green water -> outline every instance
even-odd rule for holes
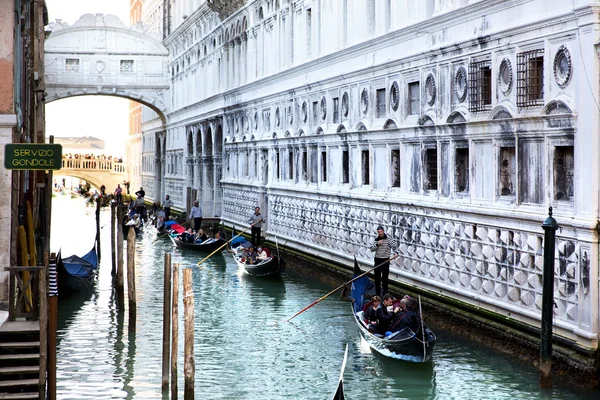
[[[214,256],[200,268],[194,268],[196,399],[327,399],[336,387],[345,346],[349,344],[349,357],[344,377],[347,399],[599,399],[600,395],[557,384],[551,392],[542,393],[538,387],[538,373],[532,368],[482,346],[473,344],[442,331],[436,331],[438,338],[432,364],[418,365],[389,359],[372,352],[361,340],[347,303],[333,296],[288,323],[282,321],[324,294],[332,288],[293,272],[293,265],[282,280],[255,279],[238,273],[236,264],[228,254]],[[102,260],[99,277],[93,293],[59,300],[58,395],[59,399],[142,399],[161,398],[163,256],[166,251],[172,251],[173,261],[185,266],[195,265],[201,257],[192,253],[182,253],[166,240],[152,241],[157,237],[151,229],[138,239],[136,251],[137,325],[135,333],[128,334],[127,315],[116,313],[110,268],[109,212],[102,211]],[[94,209],[85,207],[81,200],[60,197],[53,200],[52,251],[62,247],[64,255],[87,253],[95,236]],[[179,389],[183,399],[183,312],[180,311]]]

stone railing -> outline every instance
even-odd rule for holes
[[[126,169],[125,164],[121,162],[116,162],[112,160],[92,159],[76,158],[62,158],[62,169],[76,169],[80,170],[101,171],[109,171],[117,173],[125,173]]]

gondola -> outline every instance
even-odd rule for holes
[[[249,275],[261,277],[270,276],[279,276],[285,269],[285,261],[279,256],[272,255],[264,260],[260,260],[255,264],[247,264],[243,261],[243,255],[239,254],[244,244],[242,242],[242,246],[238,247],[234,254],[234,258],[240,270]]]
[[[98,261],[95,247],[92,250],[82,257],[74,255],[66,258],[62,258],[59,252],[57,265],[59,294],[63,295],[75,292],[90,290],[93,286],[94,279],[98,268]]]
[[[436,340],[436,337],[423,321],[414,332],[409,326],[404,328],[387,336],[378,333],[374,333],[369,330],[368,326],[363,317],[364,310],[369,303],[365,304],[366,297],[374,285],[367,276],[363,276],[352,283],[351,296],[353,300],[352,313],[357,324],[361,335],[365,341],[369,344],[372,349],[385,356],[406,361],[421,363],[430,361]],[[362,272],[355,259],[354,272],[354,276],[359,276]]]
[[[217,251],[220,247],[225,248],[226,241],[222,239],[208,239],[200,243],[192,243],[180,240],[179,237],[174,237],[170,236],[171,240],[176,247],[183,250],[192,250],[210,253],[211,252]]]
[[[330,400],[345,400],[344,389],[343,381],[343,377],[346,365],[348,354],[348,345],[346,345],[346,347],[342,365],[339,379],[337,388],[333,395],[330,398]]]

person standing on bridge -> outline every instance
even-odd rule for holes
[[[121,204],[122,202],[122,189],[120,186],[120,184],[118,184],[116,190],[115,188],[114,194],[116,198],[118,204]]]
[[[164,201],[163,205],[165,216],[165,221],[168,221],[170,217],[171,206],[172,207],[174,203],[172,200],[171,200],[169,195],[166,195],[165,201]]]
[[[190,221],[193,217],[194,223],[194,229],[197,233],[201,227],[202,219],[202,210],[200,206],[199,207],[199,202],[200,201],[196,200],[193,207],[192,207],[190,211],[189,217]]]

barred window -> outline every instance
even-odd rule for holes
[[[345,149],[342,153],[342,164],[343,168],[342,183],[349,183],[349,151]]]
[[[376,90],[376,116],[379,118],[385,117],[386,113],[386,93],[385,89],[380,89]]]
[[[418,115],[420,112],[420,82],[412,82],[408,84],[408,115]]]
[[[469,148],[457,148],[455,154],[455,191],[458,192],[469,193]]]
[[[134,71],[134,61],[132,60],[121,60],[120,63],[120,72],[123,73],[133,73]]]
[[[80,60],[78,59],[71,59],[67,58],[65,64],[65,71],[68,72],[79,72],[80,68]]]
[[[428,190],[438,190],[438,179],[437,156],[437,148],[430,148],[425,150],[424,157],[425,176],[426,182],[424,182],[424,187]]]
[[[326,150],[322,150],[321,153],[321,181],[323,182],[327,182],[327,154]]]
[[[336,97],[332,99],[333,101],[333,123],[338,123],[340,122],[339,113],[339,97]]]
[[[392,150],[391,153],[390,167],[391,177],[391,181],[392,187],[400,187],[401,180],[400,173],[400,150]]]
[[[370,158],[369,151],[364,149],[361,153],[362,175],[362,185],[367,185],[371,183],[370,180],[370,175],[369,171],[370,165]]]
[[[574,146],[556,146],[554,153],[554,199],[558,201],[573,201],[574,183]]]
[[[544,74],[544,58],[543,56],[544,50],[540,49],[517,54],[517,107],[531,107],[543,105],[544,92],[543,88]]]
[[[478,112],[490,110],[492,102],[492,78],[491,63],[490,59],[485,61],[474,62],[469,64],[469,110],[472,112]]]

